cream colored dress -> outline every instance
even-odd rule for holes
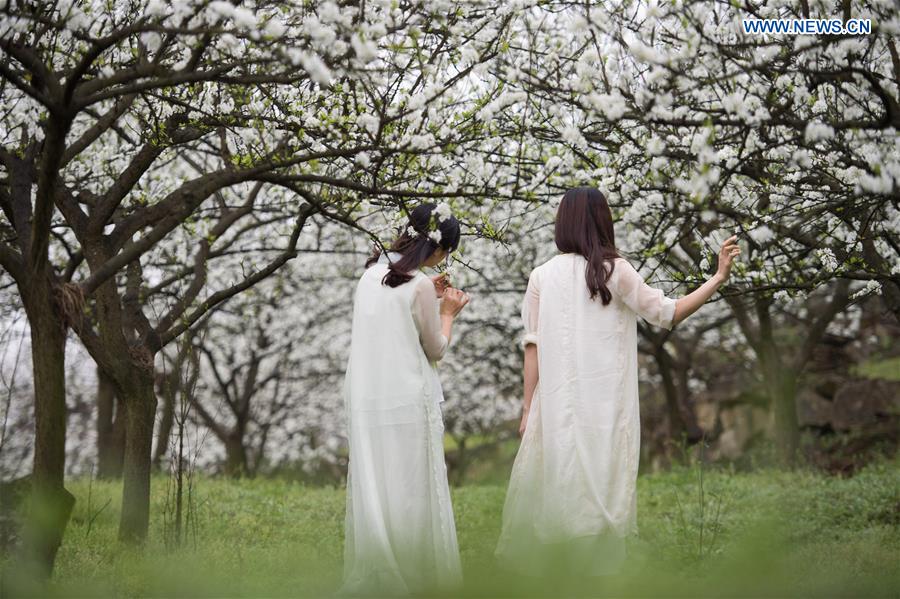
[[[503,513],[503,527],[495,554],[503,564],[535,574],[540,572],[549,548],[563,551],[586,575],[616,572],[624,558],[624,536],[636,532],[636,486],[640,441],[636,319],[639,315],[651,324],[671,329],[676,302],[645,283],[639,274],[625,259],[617,259],[608,284],[613,300],[605,307],[599,297],[591,301],[585,279],[586,259],[578,254],[559,254],[532,271],[521,311],[525,329],[523,344],[537,344],[539,380],[533,398],[523,438],[514,463]]]
[[[412,280],[393,289],[380,283],[388,270],[385,257],[364,272],[355,292],[350,354],[343,392],[349,433],[349,458],[345,524],[344,579],[338,595],[402,595],[453,589],[461,585],[461,568],[443,450],[443,424],[439,403],[444,399],[434,363],[444,355],[448,342],[441,332],[438,302],[432,280],[417,270]]]

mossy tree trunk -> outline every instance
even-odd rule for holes
[[[34,568],[40,577],[50,577],[75,498],[64,489],[66,425],[65,351],[68,327],[81,316],[83,302],[79,289],[58,276],[49,259],[51,227],[57,199],[60,195],[59,171],[65,146],[65,138],[72,120],[62,106],[55,106],[47,115],[42,127],[44,135],[42,140],[24,142],[16,153],[0,149],[0,160],[7,173],[0,198],[4,215],[14,231],[11,242],[0,242],[0,265],[11,275],[17,286],[29,322],[32,348],[35,435],[33,468],[31,478],[32,492],[27,500],[28,513],[22,533],[22,555],[24,567]]]
[[[125,433],[125,419],[123,406],[117,395],[114,382],[106,375],[102,369],[97,369],[98,381],[97,402],[98,410],[97,427],[98,477],[104,479],[115,479],[121,477],[124,457]]]
[[[75,498],[64,488],[66,427],[65,349],[66,341],[66,329],[57,314],[50,288],[35,277],[26,302],[31,332],[34,391],[35,438],[31,496],[28,500],[28,515],[23,532],[23,557],[40,577],[50,577]]]
[[[154,388],[152,372],[144,372],[127,382],[125,387],[121,389],[125,407],[125,447],[123,467],[123,496],[119,530],[119,539],[129,543],[142,543],[146,538],[149,527],[151,452],[157,401]]]

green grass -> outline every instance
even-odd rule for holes
[[[500,485],[471,485],[452,490],[468,596],[614,596],[693,597],[897,596],[900,585],[900,503],[897,461],[870,465],[852,478],[842,479],[806,471],[761,470],[748,473],[705,469],[701,491],[698,466],[639,477],[638,535],[629,542],[629,562],[623,574],[602,581],[528,580],[497,572],[491,556],[498,535],[505,488]],[[166,478],[153,479],[151,536],[143,551],[122,548],[116,541],[119,484],[72,480],[67,486],[79,498],[60,553],[51,589],[41,591],[48,596],[192,596],[215,597],[327,596],[340,584],[344,495],[341,488],[313,488],[279,480],[230,480],[203,477],[196,482],[196,533],[179,549],[167,549],[163,539]]]

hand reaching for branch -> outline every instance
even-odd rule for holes
[[[719,252],[717,270],[713,277],[691,293],[677,300],[673,320],[673,325],[682,321],[702,306],[729,277],[734,260],[742,252],[736,243],[737,235],[733,235],[725,241]]]
[[[729,277],[734,260],[742,252],[737,244],[737,235],[734,235],[725,241],[718,255],[718,261],[717,274],[723,283]]]

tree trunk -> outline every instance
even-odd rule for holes
[[[703,433],[692,410],[687,405],[687,390],[686,385],[677,385],[674,376],[675,363],[671,356],[662,346],[657,346],[654,353],[658,369],[662,378],[664,394],[666,400],[671,439],[677,442],[680,447],[683,442],[690,444],[696,443],[703,437]]]
[[[779,457],[783,464],[791,467],[795,465],[799,443],[799,428],[796,407],[796,399],[797,377],[789,365],[779,360],[776,347],[768,343],[762,356],[760,356],[764,379],[764,386],[768,395],[772,412],[774,417],[775,437]]]
[[[687,439],[689,443],[694,444],[703,441],[706,433],[699,424],[689,383],[689,368],[676,365],[677,383],[676,387],[678,391],[676,396],[678,412],[686,432]],[[693,357],[683,361],[683,363],[691,363]]]
[[[676,386],[672,376],[671,367],[671,361],[667,353],[660,348],[655,355],[659,371],[662,379],[664,394],[667,406],[670,438],[680,445],[684,440],[686,436],[686,427],[681,417],[678,405],[678,394]]]
[[[232,434],[224,440],[226,452],[225,472],[227,476],[234,478],[239,478],[243,476],[247,476],[251,474],[248,469],[247,453],[242,436],[236,434]]]
[[[796,394],[798,373],[803,369],[805,347],[816,340],[813,336],[819,334],[806,330],[807,337],[804,347],[790,351],[781,352],[776,340],[776,326],[773,322],[770,310],[772,303],[771,298],[756,298],[754,305],[758,321],[758,329],[754,331],[743,308],[736,302],[729,302],[735,312],[744,335],[750,342],[757,357],[757,369],[762,378],[762,385],[769,400],[770,409],[774,417],[775,437],[779,460],[784,466],[793,467],[796,461],[796,455],[799,444],[799,430],[796,409]],[[834,310],[839,304],[832,302],[829,309],[825,311],[825,319],[818,322],[823,333],[827,323],[834,315]]]
[[[124,424],[124,416],[122,412],[122,403],[117,399],[114,382],[98,367],[97,371],[98,381],[97,401],[98,405],[97,436],[98,464],[97,477],[104,479],[120,478],[122,474],[125,435]]]
[[[789,466],[795,465],[797,457],[797,452],[799,445],[799,429],[796,408],[796,379],[792,373],[782,372],[780,376],[773,376],[774,384],[770,384],[770,394],[772,398],[775,421],[775,432],[781,458]]]
[[[38,575],[49,577],[74,503],[74,498],[64,487],[66,418],[65,360],[66,329],[55,308],[51,291],[43,277],[35,276],[27,297],[23,297],[29,320],[31,334],[35,404],[35,436],[32,481],[33,493],[28,505],[28,515],[23,532],[23,556]]]
[[[33,480],[35,484],[46,488],[63,487],[65,464],[66,403],[65,384],[65,352],[66,334],[63,326],[55,315],[50,295],[35,300],[38,305],[29,316],[31,333],[35,400],[35,436]]]
[[[132,387],[120,390],[124,405],[125,421],[125,448],[123,470],[123,496],[119,532],[119,540],[130,543],[142,543],[146,538],[149,526],[150,486],[151,452],[157,399],[154,391],[152,375],[141,374],[134,379]]]
[[[152,465],[155,470],[160,470],[163,459],[167,453],[169,448],[169,442],[174,422],[175,408],[175,392],[165,388],[162,393],[163,399],[163,405],[161,418],[157,436],[157,443],[153,455]]]

